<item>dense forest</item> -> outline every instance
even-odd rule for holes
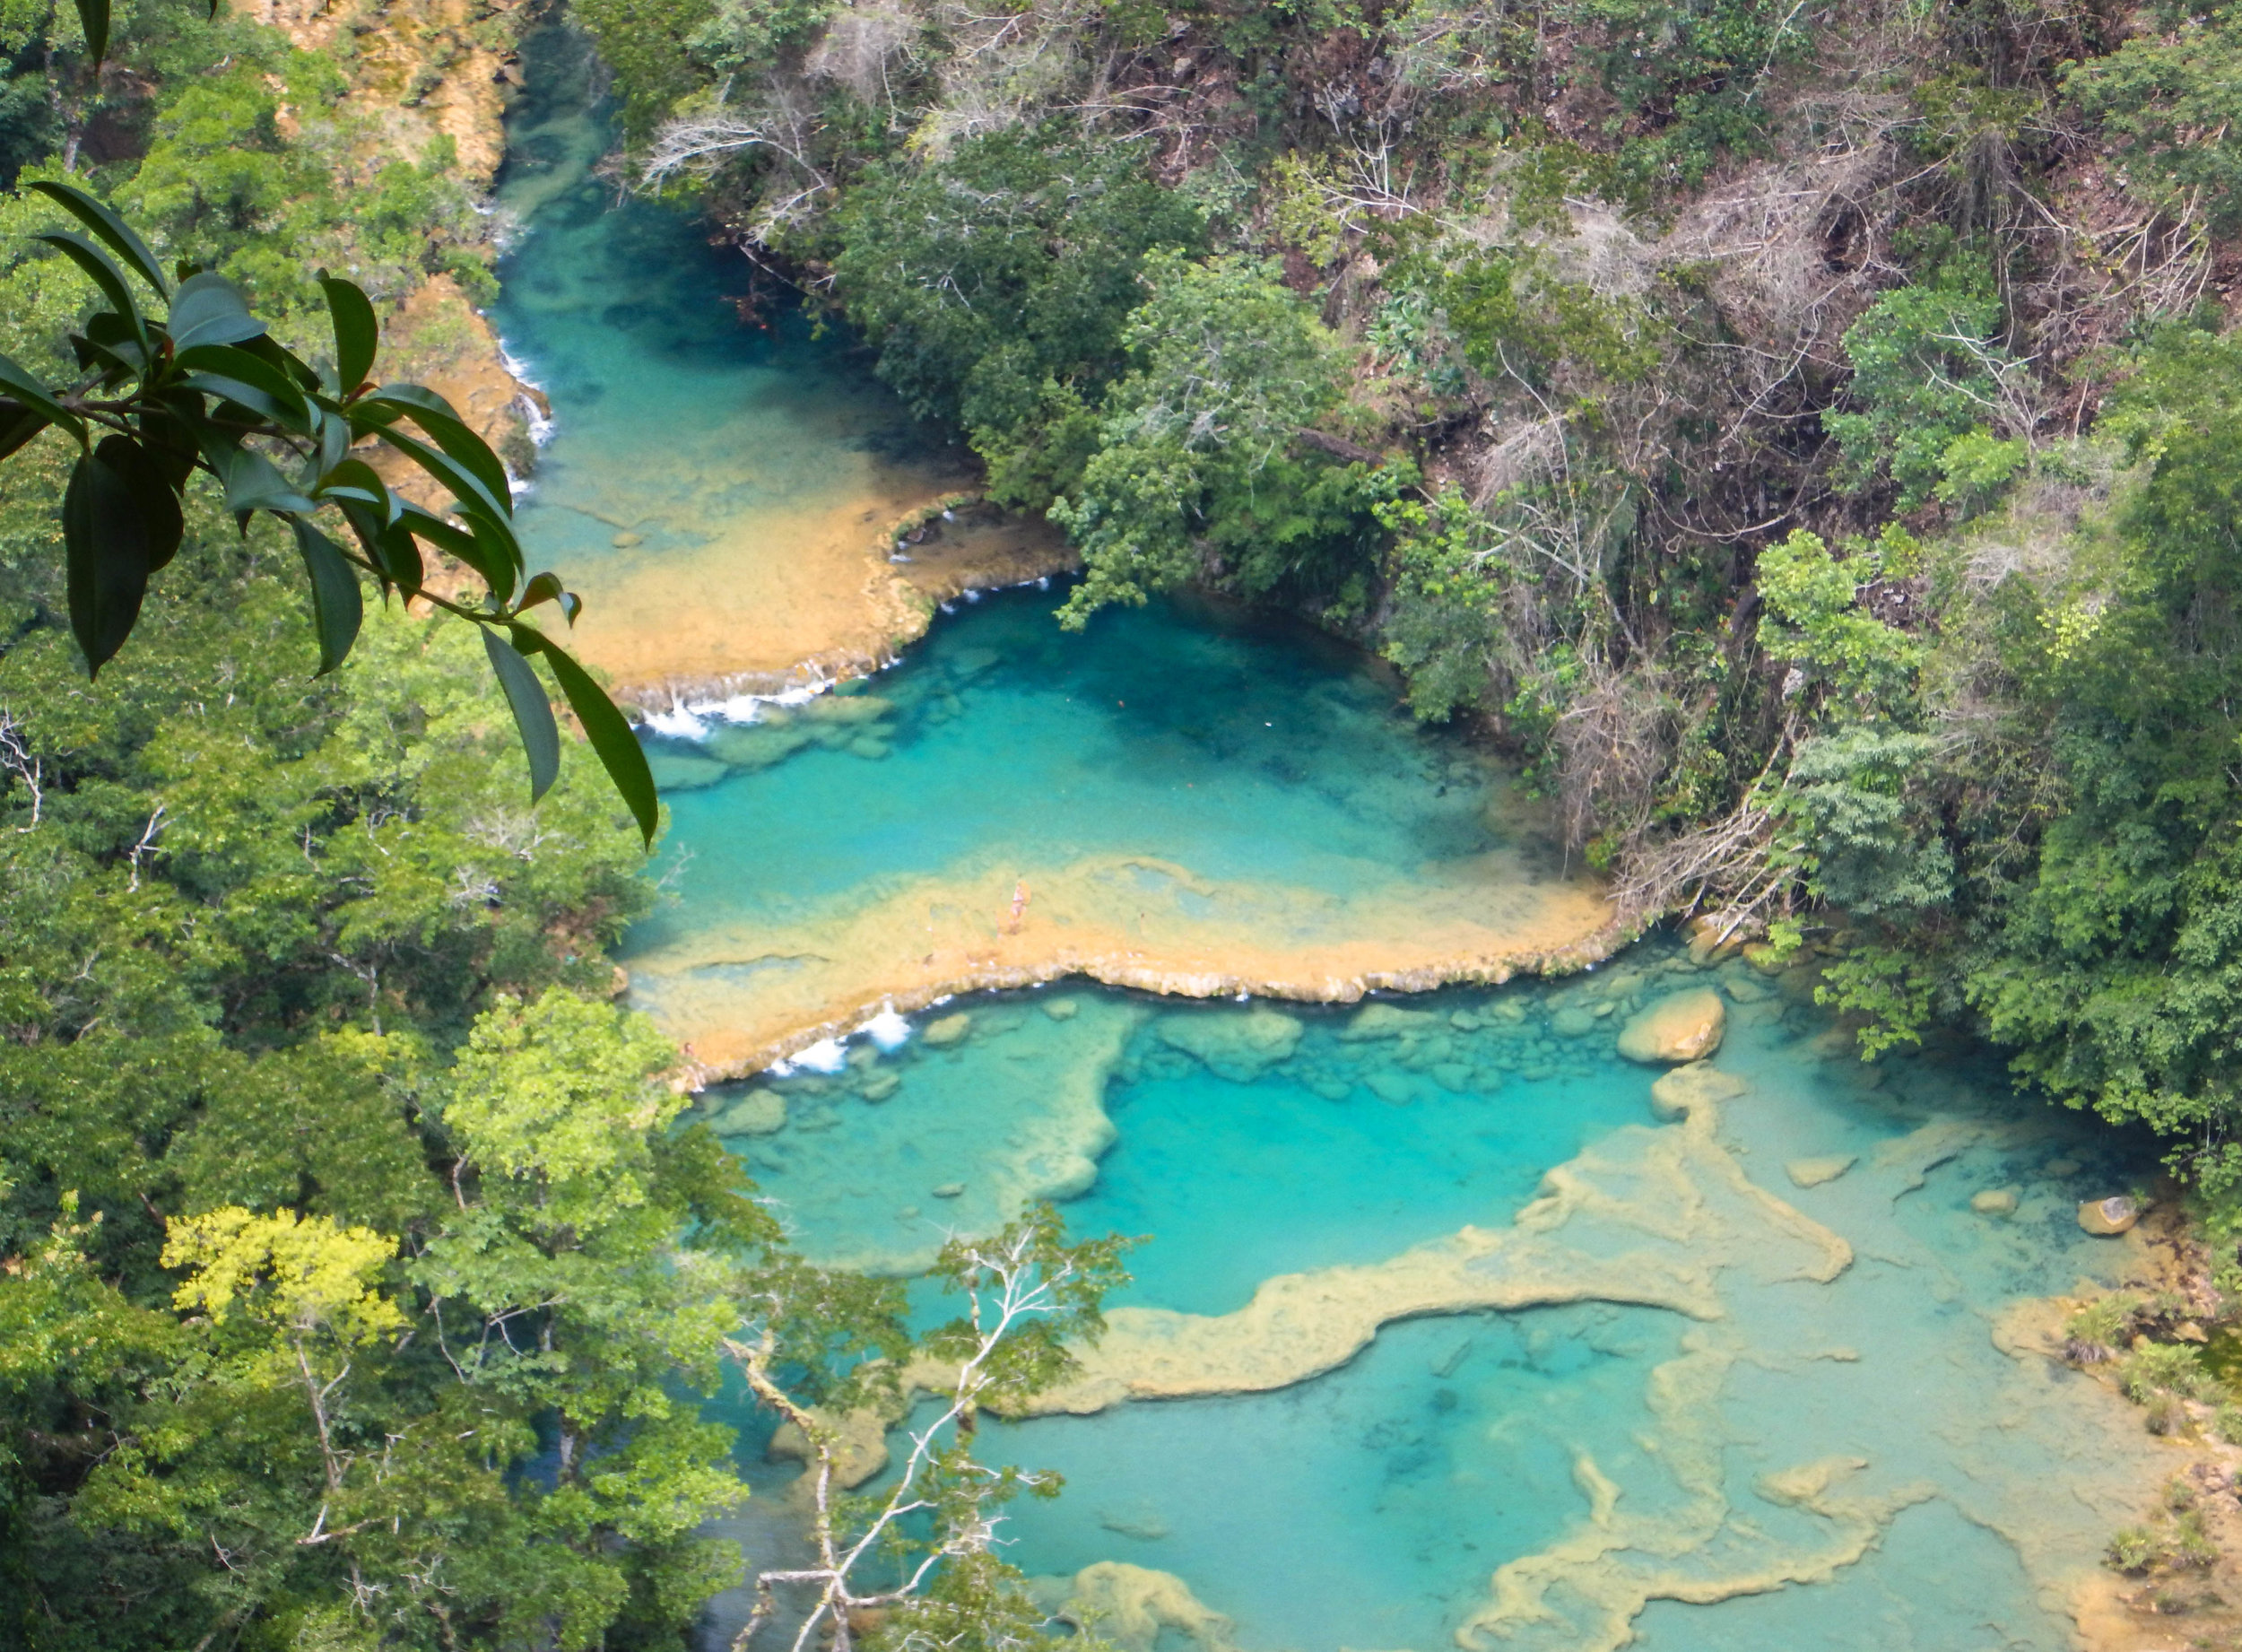
[[[1868,1056],[1949,1026],[1990,1039],[2027,1087],[2166,1137],[2230,1284],[2242,1284],[2242,347],[2229,312],[2242,230],[2242,10],[2027,0],[1060,1],[1019,10],[916,0],[576,0],[613,73],[626,138],[614,179],[703,209],[785,297],[846,319],[910,406],[969,439],[993,501],[1059,523],[1086,559],[1069,618],[1188,582],[1301,612],[1394,661],[1420,716],[1481,724],[1558,804],[1569,847],[1639,918],[1699,917],[1718,943],[1816,949]],[[739,1563],[695,1533],[742,1493],[727,1437],[694,1408],[726,1363],[795,1404],[840,1404],[909,1346],[899,1290],[802,1265],[663,1078],[675,1055],[613,1000],[608,948],[656,897],[626,811],[581,762],[538,808],[472,639],[395,608],[369,618],[352,665],[320,679],[291,547],[202,498],[134,644],[90,687],[66,622],[58,506],[69,449],[49,436],[10,458],[0,500],[0,1638],[34,1648],[673,1647]],[[136,0],[97,66],[67,7],[0,9],[0,353],[56,375],[92,291],[74,265],[25,238],[59,221],[27,182],[70,177],[126,212],[161,253],[219,269],[307,352],[325,328],[315,269],[343,268],[373,296],[406,370],[436,379],[488,347],[490,154],[465,153],[448,117],[504,84],[520,12],[355,0],[293,31],[185,0]],[[1020,1647],[1038,1633],[973,1531],[982,1499],[1021,1487],[939,1463],[946,1584],[870,1634]],[[1117,1265],[1034,1224],[1019,1241],[1085,1330]],[[1004,1381],[1047,1380],[1062,1354],[1038,1334]],[[987,1258],[955,1256],[956,1282],[986,1289]]]

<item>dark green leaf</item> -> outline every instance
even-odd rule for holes
[[[83,441],[85,431],[83,421],[56,400],[39,379],[5,355],[0,355],[0,387],[26,406],[39,413],[49,422],[64,426]]]
[[[558,729],[546,694],[533,668],[517,648],[499,636],[494,628],[485,626],[482,632],[487,655],[512,710],[530,769],[532,803],[541,799],[557,777],[560,754]]]
[[[238,347],[257,357],[280,372],[302,392],[315,396],[323,390],[324,384],[317,371],[268,334],[245,341]]]
[[[51,422],[48,416],[10,397],[0,397],[0,458],[4,458],[22,448]]]
[[[419,400],[401,402],[395,393],[400,390],[418,390],[419,387],[387,387],[357,404],[358,409],[374,413],[402,412],[422,428],[445,454],[481,481],[485,496],[502,516],[511,516],[511,487],[503,464],[485,442],[447,408],[440,412]],[[441,403],[441,398],[422,391],[426,403]]]
[[[310,413],[299,387],[285,372],[243,349],[232,345],[204,344],[178,352],[177,363],[187,372],[184,381],[193,388],[232,401],[295,430],[310,432]]]
[[[89,56],[97,70],[106,57],[110,25],[110,10],[109,0],[76,0],[76,7],[87,41]]]
[[[195,373],[187,375],[180,382],[223,403],[232,404],[250,416],[250,422],[260,421],[287,428],[299,428],[304,419],[287,405],[255,386],[219,375]]]
[[[314,404],[314,413],[318,430],[318,469],[323,477],[330,473],[347,457],[352,443],[352,434],[347,420]]]
[[[180,501],[155,458],[137,441],[121,434],[106,437],[94,450],[100,460],[110,467],[131,493],[144,526],[147,545],[147,564],[150,573],[161,570],[172,560],[183,538],[184,522]]]
[[[361,290],[348,281],[328,275],[323,270],[318,278],[328,301],[336,347],[338,393],[346,397],[364,384],[372,370],[378,351],[378,326],[373,308]]]
[[[557,603],[569,622],[572,626],[581,604],[574,594],[567,591],[557,574],[543,570],[529,580],[517,606],[517,611],[524,611],[549,601]]]
[[[143,241],[114,211],[77,187],[55,180],[39,180],[30,183],[26,187],[45,195],[74,216],[161,295],[169,297],[170,289],[156,259]]]
[[[161,404],[144,404],[138,421],[140,435],[144,449],[175,494],[182,494],[195,465],[197,450],[196,437],[182,416]]]
[[[408,383],[392,383],[380,386],[372,394],[380,402],[394,404],[413,409],[431,412],[456,423],[463,423],[464,420],[453,404],[439,394],[423,386]]]
[[[227,509],[239,516],[260,509],[284,514],[312,514],[317,504],[297,491],[265,456],[246,448],[234,448],[227,456],[226,468],[222,474]]]
[[[204,272],[186,277],[173,300],[167,326],[177,349],[183,351],[203,345],[239,344],[265,333],[265,324],[252,317],[245,300],[230,283],[214,273]]]
[[[143,325],[137,317],[128,317],[113,311],[98,311],[87,319],[85,342],[94,347],[125,370],[133,374],[143,373],[152,357]],[[79,342],[74,335],[74,345]]]
[[[417,544],[403,525],[391,525],[378,502],[359,497],[356,490],[342,490],[321,494],[322,500],[338,503],[346,520],[369,560],[374,563],[385,600],[394,587],[403,584],[408,597],[419,591],[421,566]],[[405,553],[400,562],[397,553],[400,550]]]
[[[346,456],[326,470],[317,491],[321,498],[354,498],[378,508],[381,523],[386,526],[396,519],[400,506],[379,474],[365,461]]]
[[[492,591],[503,600],[510,598],[519,587],[526,566],[523,552],[509,523],[494,517],[473,501],[456,500],[454,514],[468,527],[482,554],[477,566],[500,570],[500,577],[492,581]]]
[[[54,231],[37,234],[30,239],[52,246],[65,254],[91,280],[117,313],[128,323],[135,338],[145,343],[144,325],[124,274],[108,254],[83,236],[72,231]]]
[[[513,571],[500,559],[494,559],[473,532],[407,503],[402,507],[399,522],[412,533],[471,568],[493,591],[511,589]]]
[[[291,519],[298,545],[311,587],[315,621],[320,646],[320,663],[316,674],[326,674],[337,667],[349,654],[363,620],[362,596],[356,572],[333,541],[319,530],[300,517]]]
[[[502,522],[510,515],[510,505],[501,505],[491,499],[482,481],[444,453],[404,432],[378,423],[373,427],[383,439],[451,490],[462,505],[480,509],[494,521]],[[495,588],[510,589],[514,580],[510,578],[492,580]]]
[[[408,596],[416,595],[424,587],[425,570],[416,538],[403,523],[394,524],[378,532],[372,552],[387,578]]]
[[[543,654],[571,708],[611,779],[638,823],[645,844],[650,848],[659,821],[658,801],[645,752],[627,719],[585,669],[544,635],[519,626],[513,628],[517,648],[526,645]]]
[[[149,573],[147,529],[131,490],[110,465],[94,453],[85,453],[77,459],[64,500],[67,597],[73,630],[93,674],[117,653],[132,631],[143,599]]]

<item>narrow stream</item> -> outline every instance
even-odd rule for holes
[[[547,25],[523,41],[527,90],[510,112],[497,204],[513,229],[493,320],[521,372],[552,397],[567,436],[545,450],[520,526],[543,561],[564,569],[587,604],[576,633],[580,650],[626,684],[784,676],[811,655],[841,663],[880,654],[892,615],[865,607],[863,587],[879,528],[908,506],[967,481],[952,447],[913,423],[896,399],[870,380],[839,334],[816,338],[796,303],[750,304],[750,266],[676,212],[618,194],[594,169],[613,139],[598,94],[603,74],[580,34]]]
[[[1003,1456],[1066,1474],[1065,1497],[1017,1510],[1009,1554],[1048,1595],[1105,1606],[1100,1631],[1134,1652],[1492,1647],[1742,1652],[2064,1648],[2072,1598],[2149,1475],[2151,1442],[2116,1423],[2100,1389],[2020,1347],[2036,1300],[2125,1269],[2138,1242],[2086,1238],[2074,1204],[2137,1182],[2147,1164],[2115,1136],[2009,1092],[1997,1069],[1957,1048],[1860,1063],[1794,971],[1701,968],[1655,940],[1584,973],[1332,1004],[1159,997],[1066,976],[1131,947],[1252,975],[1230,954],[1301,951],[1345,971],[1441,926],[1550,926],[1595,899],[1550,853],[1514,783],[1462,740],[1414,727],[1379,674],[1314,637],[1176,604],[1057,631],[1050,591],[963,602],[899,667],[810,702],[668,718],[647,735],[672,809],[670,902],[631,939],[635,999],[682,1035],[761,1049],[792,1015],[792,1062],[704,1091],[697,1105],[817,1260],[909,1275],[950,1232],[989,1230],[1036,1197],[1058,1198],[1074,1231],[1148,1235],[1071,1410],[986,1430]],[[805,531],[940,486],[945,463],[830,342],[741,329],[723,263],[656,207],[606,211],[578,53],[550,33],[532,55],[533,85],[563,85],[517,113],[507,196],[526,227],[506,269],[505,337],[552,395],[556,428],[525,529],[617,615],[618,658],[675,648],[690,677],[766,572]],[[1618,1056],[1615,1032],[1677,993],[1714,996],[1727,1030],[1715,1062],[1673,1076]],[[1047,984],[839,1024],[943,976],[950,946]],[[777,1491],[792,1471],[759,1460],[769,1427],[734,1395],[719,1403],[759,1487]],[[786,1542],[775,1495],[722,1529],[769,1564]],[[715,1647],[744,1610],[735,1594],[710,1619]],[[1180,1376],[1163,1350],[1206,1349]]]

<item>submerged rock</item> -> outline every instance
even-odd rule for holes
[[[1125,1652],[1151,1652],[1167,1634],[1179,1636],[1204,1652],[1227,1652],[1235,1646],[1233,1621],[1200,1603],[1185,1581],[1170,1573],[1110,1561],[1098,1562],[1077,1574],[1071,1583],[1031,1580],[1031,1588],[1056,1615]]]
[[[824,694],[808,701],[799,709],[801,716],[811,721],[833,724],[860,724],[876,721],[891,714],[895,709],[894,701],[869,692]]]
[[[1741,969],[1725,966],[1718,975],[1721,988],[1729,998],[1740,1004],[1753,1004],[1764,1002],[1774,996],[1774,988]]]
[[[1419,1091],[1415,1081],[1406,1074],[1384,1071],[1373,1071],[1364,1075],[1362,1082],[1375,1095],[1390,1105],[1402,1106],[1410,1105],[1419,1098]]]
[[[2078,1207],[2078,1224],[2084,1231],[2091,1235],[2107,1237],[2121,1235],[2133,1228],[2139,1220],[2140,1209],[2132,1199],[2119,1196],[2096,1201],[2082,1202]]]
[[[804,730],[780,720],[778,713],[767,711],[759,722],[727,725],[711,734],[706,743],[711,757],[734,769],[757,770],[773,766],[811,743],[811,736]]]
[[[1569,1005],[1555,1012],[1551,1020],[1551,1030],[1560,1037],[1578,1038],[1586,1035],[1594,1030],[1597,1017],[1590,1010],[1576,1005]]]
[[[958,1044],[965,1039],[971,1028],[972,1017],[969,1012],[960,1012],[938,1019],[927,1024],[922,1034],[924,1043],[934,1048],[948,1048]]]
[[[1803,1189],[1817,1187],[1835,1180],[1846,1174],[1858,1160],[1856,1154],[1809,1157],[1792,1161],[1785,1165],[1786,1173],[1794,1184]]]
[[[1102,1529],[1141,1541],[1158,1542],[1170,1536],[1170,1527],[1160,1513],[1145,1500],[1134,1505],[1099,1511],[1099,1524]]]
[[[722,780],[731,772],[726,764],[707,756],[657,751],[647,753],[648,766],[657,791],[667,793],[700,789]]]
[[[953,1199],[961,1196],[966,1190],[966,1184],[954,1181],[936,1186],[930,1190],[932,1196],[942,1199]]]
[[[873,1074],[865,1079],[860,1090],[861,1098],[867,1102],[875,1104],[884,1102],[895,1094],[900,1085],[900,1074],[891,1071]]]
[[[1197,1059],[1220,1077],[1239,1083],[1252,1082],[1270,1068],[1293,1056],[1304,1030],[1299,1019],[1271,1009],[1256,1008],[1242,1015],[1232,1013],[1188,1013],[1163,1017],[1157,1028],[1163,1042]]]
[[[776,1092],[760,1089],[735,1101],[713,1115],[709,1121],[712,1131],[721,1136],[763,1135],[777,1132],[786,1124],[787,1113],[786,1100]]]
[[[1681,1067],[1662,1076],[1651,1087],[1652,1109],[1662,1117],[1671,1119],[1685,1117],[1695,1109],[1718,1103],[1745,1093],[1749,1086],[1742,1079],[1701,1062]]]
[[[2015,1213],[2020,1200],[2015,1190],[2008,1188],[1982,1189],[1971,1197],[1970,1207],[1977,1214],[1988,1216],[2006,1216]]]
[[[1060,998],[1046,1002],[1042,1006],[1044,1013],[1051,1020],[1060,1022],[1071,1020],[1078,1013],[1079,1005],[1076,1000],[1070,998]]]
[[[1373,1003],[1362,1008],[1337,1035],[1342,1041],[1353,1042],[1431,1033],[1442,1026],[1442,1018],[1430,1012],[1405,1009],[1391,1004]]]
[[[1638,1063],[1676,1065],[1698,1060],[1717,1050],[1725,1030],[1726,1012],[1721,996],[1708,987],[1668,995],[1629,1019],[1618,1037],[1619,1054]]]

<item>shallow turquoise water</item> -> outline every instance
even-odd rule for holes
[[[1611,1473],[1637,1471],[1645,1453],[1633,1437],[1652,1426],[1643,1403],[1642,1369],[1675,1351],[1680,1323],[1651,1310],[1590,1305],[1516,1315],[1443,1317],[1398,1324],[1339,1372],[1273,1395],[1127,1406],[1097,1416],[993,1430],[988,1449],[1066,1474],[1069,1487],[1057,1501],[1021,1511],[1012,1560],[1034,1573],[1063,1573],[1105,1558],[1185,1573],[1202,1599],[1239,1619],[1249,1647],[1440,1648],[1456,1607],[1499,1562],[1560,1537],[1575,1507],[1574,1452],[1589,1447]]]
[[[907,660],[842,700],[765,711],[755,725],[715,725],[707,740],[656,740],[658,778],[667,779],[678,904],[650,920],[632,943],[643,947],[727,917],[796,917],[839,896],[856,905],[877,889],[995,865],[1047,866],[1099,855],[1151,855],[1182,863],[1202,877],[1270,881],[1344,894],[1424,864],[1478,854],[1503,841],[1486,816],[1492,769],[1456,739],[1413,728],[1395,709],[1392,686],[1361,669],[1358,657],[1285,627],[1166,605],[1101,614],[1082,636],[1061,632],[1052,617],[1060,595],[1028,588],[960,605]]]
[[[529,89],[508,114],[508,150],[495,193],[508,239],[491,318],[516,372],[550,397],[553,421],[517,521],[533,564],[557,568],[586,601],[573,635],[577,650],[628,685],[787,670],[795,659],[770,657],[771,614],[796,611],[822,584],[861,578],[873,568],[869,542],[907,506],[966,483],[953,440],[913,422],[898,398],[871,378],[853,338],[838,326],[814,332],[794,293],[756,274],[737,252],[711,246],[705,226],[672,208],[625,195],[593,169],[614,138],[586,39],[562,25],[534,28],[522,41]]]
[[[558,434],[520,510],[520,531],[541,561],[584,573],[704,544],[715,524],[749,521],[823,483],[839,448],[917,455],[927,439],[865,374],[840,331],[816,340],[796,304],[768,301],[743,322],[752,268],[736,254],[719,250],[690,216],[630,196],[589,170],[612,139],[604,106],[594,95],[586,41],[567,29],[543,28],[524,39],[529,91],[508,114],[508,153],[498,183],[498,203],[520,224],[500,265],[501,291],[491,317],[510,353],[554,404]],[[632,557],[619,556],[612,538],[626,529],[644,535]]]
[[[2109,1274],[2121,1248],[2077,1230],[2075,1199],[2139,1174],[2129,1145],[2020,1100],[1964,1056],[1866,1068],[1820,1040],[1825,1018],[1736,965],[1713,978],[1666,964],[1650,947],[1596,977],[1383,1001],[1363,1013],[1262,1004],[1180,1007],[1085,987],[960,1001],[973,1021],[955,1045],[857,1041],[856,1063],[835,1074],[769,1079],[704,1098],[704,1108],[736,1107],[744,1092],[786,1099],[790,1122],[769,1135],[732,1138],[813,1250],[864,1261],[849,1247],[865,1234],[984,1229],[1010,1213],[989,1191],[1027,1185],[1010,1173],[1047,1097],[1072,1098],[1096,1075],[1113,1143],[1101,1152],[1074,1100],[1045,1103],[1097,1170],[1058,1178],[1076,1231],[1150,1234],[1122,1300],[1222,1315],[1272,1274],[1378,1260],[1470,1224],[1503,1225],[1562,1162],[1623,1161],[1655,1126],[1649,1092],[1655,1073],[1617,1060],[1611,1039],[1626,1009],[1662,992],[1716,978],[1732,1003],[1730,1037],[1717,1061],[1752,1083],[1723,1107],[1719,1138],[1744,1171],[1854,1247],[1852,1265],[1834,1282],[1725,1274],[1721,1320],[1700,1326],[1665,1311],[1590,1302],[1388,1324],[1364,1353],[1326,1375],[1263,1395],[1138,1403],[1085,1416],[991,1427],[984,1447],[1023,1465],[1059,1469],[1069,1488],[1056,1504],[1023,1506],[1008,1557],[1033,1575],[1067,1576],[1102,1560],[1177,1574],[1253,1649],[1447,1646],[1499,1567],[1578,1535],[1589,1504],[1576,1467],[1585,1454],[1631,1519],[1688,1518],[1692,1499],[1669,1461],[1708,1439],[1717,1462],[1712,1524],[1667,1558],[1693,1578],[1809,1566],[1847,1531],[1838,1517],[1769,1500],[1760,1479],[1836,1456],[1860,1464],[1844,1495],[1894,1500],[1870,1522],[1873,1540],[1826,1578],[1711,1605],[1654,1603],[1633,1620],[1642,1646],[1672,1651],[2061,1647],[2070,1643],[2053,1577],[2078,1575],[2095,1557],[2143,1473],[2145,1443],[2110,1434],[2104,1396],[2082,1380],[1994,1346],[1993,1323],[2006,1307]],[[1684,1347],[1720,1356],[1716,1396],[1686,1426],[1652,1413],[1646,1396]],[[1476,1643],[1549,1648],[1595,1645],[1592,1612]],[[1848,1174],[1798,1189],[1780,1168],[1792,1158],[1858,1154]],[[1968,1197],[1987,1186],[2017,1188],[2016,1217],[1989,1221]]]
[[[1241,1058],[1196,1035],[1241,1020],[1233,1006],[1177,1005],[1104,992],[1055,989],[976,1001],[966,1041],[939,1051],[917,1041],[839,1075],[805,1074],[710,1090],[700,1105],[715,1117],[756,1090],[786,1098],[792,1122],[772,1136],[734,1139],[762,1189],[796,1225],[801,1243],[821,1261],[877,1265],[887,1253],[863,1242],[887,1224],[931,1246],[943,1221],[984,1231],[1016,1213],[986,1198],[1023,1152],[1051,1161],[1025,1181],[1064,1197],[1074,1230],[1159,1236],[1134,1259],[1134,1286],[1117,1299],[1212,1314],[1235,1309],[1273,1274],[1384,1258],[1421,1239],[1508,1213],[1530,1196],[1545,1170],[1620,1124],[1648,1120],[1647,1074],[1604,1074],[1583,1048],[1526,1021],[1456,1027],[1452,1013],[1475,1023],[1473,995],[1448,993],[1402,1004],[1429,1032],[1409,1039],[1349,1039],[1355,1011],[1264,1007],[1300,1029],[1290,1056],[1247,1082]],[[1090,1087],[1117,1133],[1109,1150],[1099,1118],[1065,1129],[1066,1153],[1027,1127],[1058,1114],[1051,1098],[1067,1084]],[[1185,1052],[1193,1043],[1216,1050],[1230,1077]],[[1074,1013],[1056,1022],[1038,1006],[1055,1003]],[[1537,991],[1523,986],[1507,1003],[1534,1004]],[[929,1189],[961,1184],[966,1191],[939,1201]]]

